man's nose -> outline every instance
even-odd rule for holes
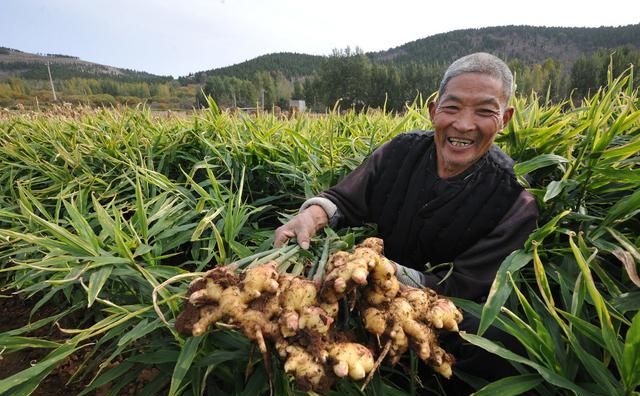
[[[473,112],[466,110],[462,110],[464,111],[459,112],[457,116],[456,120],[453,125],[458,131],[463,132],[469,132],[475,130],[475,124],[474,119]]]

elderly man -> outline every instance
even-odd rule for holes
[[[399,135],[379,148],[362,164],[333,187],[304,203],[299,214],[276,230],[274,244],[278,246],[293,238],[304,248],[308,247],[310,238],[319,230],[328,224],[334,227],[375,223],[384,242],[386,256],[397,263],[398,278],[405,284],[427,286],[444,295],[466,298],[480,302],[485,300],[500,264],[507,255],[521,246],[535,226],[537,210],[534,198],[518,184],[513,171],[513,160],[493,144],[495,137],[511,119],[514,109],[507,104],[512,93],[513,77],[506,64],[490,54],[475,53],[456,60],[447,70],[441,83],[437,100],[428,105],[434,131],[417,131]],[[458,360],[457,367],[477,376],[492,380],[510,374],[509,365],[502,360],[494,364],[486,360],[495,358],[478,350],[465,347],[457,336],[455,341],[445,340]],[[460,328],[474,331],[478,321],[466,319]],[[451,263],[425,273],[427,262],[431,265]],[[502,333],[492,337],[508,344],[512,341]],[[451,393],[464,393],[459,387]]]

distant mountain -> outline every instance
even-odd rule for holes
[[[411,63],[430,64],[447,64],[465,54],[481,51],[493,53],[508,61],[518,59],[526,64],[543,63],[548,57],[571,66],[580,56],[591,54],[599,49],[610,49],[623,46],[630,46],[640,50],[640,22],[639,24],[615,27],[582,28],[558,27],[508,26],[458,30],[426,37],[385,51],[365,53],[375,63],[385,63],[406,64]],[[261,56],[235,65],[198,72],[183,78],[203,82],[206,76],[219,75],[248,79],[259,71],[275,72],[279,71],[289,78],[311,75],[318,70],[326,57],[292,53],[277,53]]]
[[[550,58],[571,66],[580,56],[589,55],[600,49],[609,49],[625,46],[640,49],[640,28],[640,24],[612,27],[584,28],[562,27],[506,26],[459,30],[430,36],[383,51],[365,53],[373,63],[444,65],[465,54],[480,51],[491,52],[508,61],[517,59],[526,64],[541,63]],[[10,76],[36,80],[48,78],[46,63],[49,62],[55,79],[68,79],[74,77],[113,79],[130,82],[144,81],[149,82],[171,81],[173,77],[163,76],[88,62],[73,56],[54,54],[33,54],[0,46],[0,80]],[[280,72],[289,80],[311,75],[318,71],[327,57],[295,53],[284,52],[264,55],[235,65],[192,73],[179,79],[182,84],[193,83],[203,84],[208,76],[227,76],[250,80],[258,72]]]
[[[231,76],[244,79],[250,79],[258,72],[264,71],[269,72],[274,72],[278,71],[284,74],[288,78],[310,75],[319,69],[322,61],[325,57],[321,56],[285,52],[263,55],[255,58],[235,65],[193,73],[180,79],[201,81],[203,76]]]
[[[115,67],[84,61],[74,56],[55,54],[34,54],[0,46],[0,79],[13,76],[25,79],[42,80],[48,79],[47,63],[50,64],[51,71],[55,79],[63,80],[75,77],[96,78],[106,78],[130,82],[159,82],[173,80],[170,76],[159,76],[148,73]]]
[[[582,28],[556,27],[508,26],[460,30],[439,34],[414,41],[392,49],[367,54],[373,62],[389,62],[404,64],[413,62],[430,64],[437,63],[447,64],[465,54],[482,51],[492,53],[506,60],[519,59],[527,64],[541,63],[550,58],[571,64],[582,55],[593,53],[599,49],[609,49],[624,46],[630,46],[640,49],[640,24],[615,27]]]

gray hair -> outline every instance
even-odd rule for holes
[[[439,87],[439,97],[442,97],[450,80],[455,77],[467,73],[477,73],[487,75],[502,81],[503,95],[505,99],[505,104],[508,103],[512,93],[513,85],[513,76],[508,66],[502,60],[495,56],[488,53],[478,52],[460,58],[455,61],[449,66],[444,75]]]

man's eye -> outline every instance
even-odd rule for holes
[[[444,106],[440,108],[446,112],[455,112],[459,109],[455,106]]]
[[[480,115],[483,116],[493,116],[497,112],[491,109],[480,109],[476,112]]]

